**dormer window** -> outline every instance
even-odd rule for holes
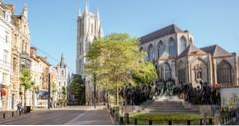
[[[3,13],[4,18],[6,22],[10,22],[11,20],[10,13],[9,13],[5,11]]]

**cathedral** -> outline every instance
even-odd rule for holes
[[[79,14],[77,22],[77,46],[76,69],[76,73],[82,76],[85,80],[85,86],[86,99],[86,103],[92,103],[93,95],[93,90],[94,88],[91,79],[90,80],[91,77],[85,73],[84,69],[85,65],[87,62],[86,57],[85,57],[88,51],[91,44],[97,39],[103,37],[103,33],[101,23],[99,12],[98,10],[94,13],[89,11],[88,8],[87,1],[85,1],[85,7],[83,13],[79,12]]]
[[[238,86],[239,82],[239,58],[237,54],[229,52],[218,45],[211,45],[206,47],[198,48],[196,47],[196,43],[193,36],[189,31],[180,29],[180,28],[173,24],[146,35],[140,38],[140,50],[146,51],[148,55],[146,59],[152,62],[157,66],[157,69],[160,80],[167,80],[171,79],[175,80],[176,84],[192,84],[193,87],[200,87],[200,83],[205,83],[209,84],[213,87],[217,86],[222,87],[233,87]]]

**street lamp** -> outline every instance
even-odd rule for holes
[[[51,92],[51,84],[50,86],[51,80],[50,81],[51,77],[51,74],[49,72],[48,77],[48,109],[50,109],[51,104],[50,106],[51,102],[50,100],[51,94],[50,96]]]
[[[93,76],[93,82],[94,80],[93,84],[94,88],[93,91],[94,89],[94,93],[93,100],[94,108],[96,108],[96,73],[94,73]]]

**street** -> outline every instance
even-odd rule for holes
[[[23,116],[12,119],[6,120],[2,122],[0,122],[0,125],[97,125],[95,124],[102,125],[112,125],[113,123],[108,112],[105,110],[91,110],[87,111],[74,109],[75,110],[71,109],[68,110],[66,109],[62,110],[52,110],[48,111],[46,110],[33,112],[29,114],[23,115]]]

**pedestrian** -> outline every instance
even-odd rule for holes
[[[17,105],[17,113],[18,111],[21,115],[22,109],[22,103],[20,101]]]

